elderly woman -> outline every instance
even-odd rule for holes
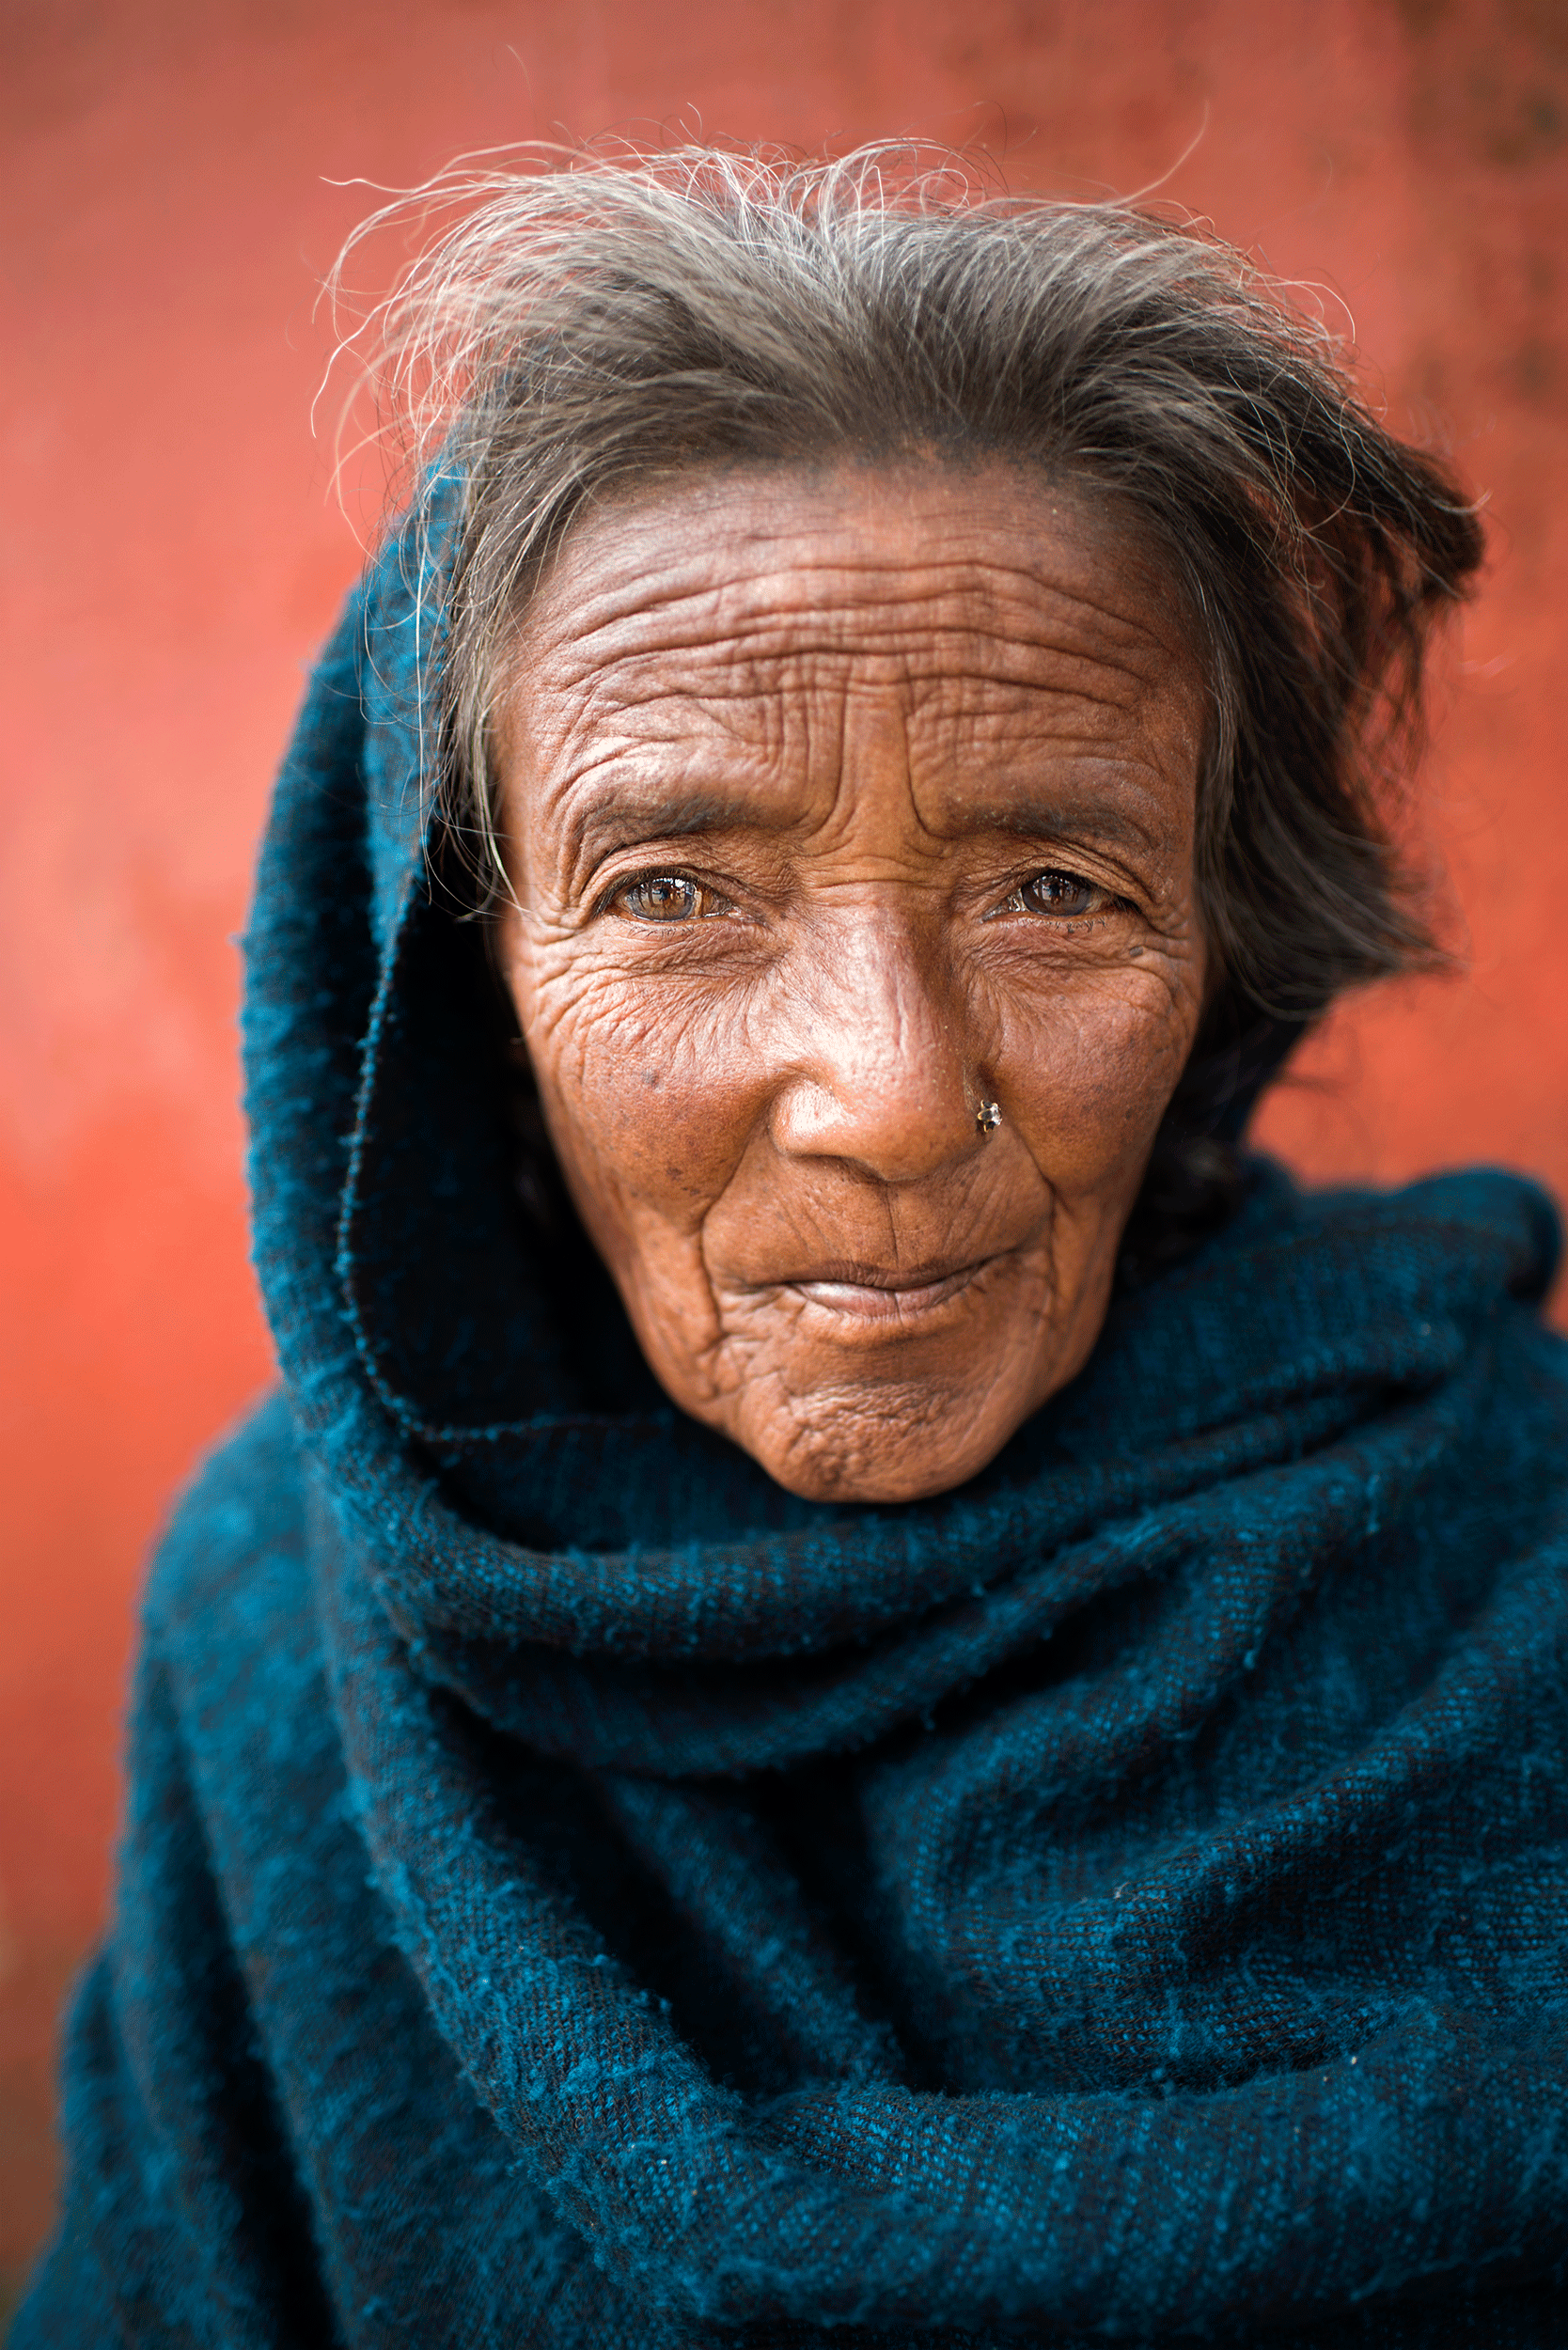
[[[1567,1353],[1536,1318],[1557,1242],[1543,1198],[1503,1175],[1449,1176],[1391,1196],[1306,1197],[1240,1143],[1258,1089],[1340,991],[1433,956],[1382,807],[1416,737],[1423,644],[1478,566],[1478,525],[1438,465],[1389,439],[1310,331],[1212,241],[1141,215],[894,186],[877,159],[798,171],[698,155],[504,180],[415,272],[392,315],[394,366],[425,398],[421,487],[321,663],[277,796],[253,919],[246,1022],[257,1244],[284,1386],[213,1459],[172,1524],[149,1596],[118,1918],[69,2031],[66,2207],[17,2345],[644,2345],[1547,2344],[1568,2331]]]

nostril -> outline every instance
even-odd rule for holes
[[[1000,1106],[987,1098],[976,1112],[973,1089],[955,1069],[936,1081],[931,1069],[907,1069],[861,1073],[859,1082],[828,1084],[804,1076],[786,1088],[776,1103],[773,1135],[779,1149],[795,1157],[839,1159],[884,1183],[902,1184],[929,1179],[968,1157],[1001,1123]]]

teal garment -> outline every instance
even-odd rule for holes
[[[395,553],[368,581],[319,668],[275,804],[252,927],[246,1026],[258,1254],[284,1386],[214,1457],[180,1508],[153,1572],[133,1709],[129,1810],[113,1935],[79,1990],[65,2055],[65,2216],[12,2337],[17,2350],[148,2344],[669,2350],[716,2344],[1238,2343],[1309,2349],[1557,2343],[1568,2337],[1568,1350],[1539,1321],[1558,1230],[1539,1192],[1497,1173],[1442,1178],[1398,1194],[1307,1197],[1261,1162],[1235,1218],[1189,1260],[1116,1302],[1090,1367],[962,1491],[921,1505],[847,1509],[801,1502],[662,1399],[602,1274],[522,1209],[480,938],[425,885],[419,854],[417,695],[431,630]]]

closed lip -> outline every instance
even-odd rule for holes
[[[933,1309],[957,1294],[996,1259],[990,1257],[955,1262],[949,1261],[895,1269],[850,1261],[822,1263],[790,1274],[776,1283],[828,1309],[861,1319],[898,1322]]]

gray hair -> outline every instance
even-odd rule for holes
[[[698,149],[435,182],[463,206],[458,223],[416,258],[381,315],[380,379],[414,426],[417,525],[448,575],[434,775],[447,839],[465,854],[483,903],[503,885],[487,751],[493,702],[523,606],[573,519],[592,502],[717,465],[996,456],[1114,495],[1170,571],[1196,619],[1213,713],[1199,801],[1199,897],[1216,973],[1199,1039],[1152,1167],[1137,1246],[1152,1262],[1175,1230],[1210,1215],[1235,1174],[1231,1151],[1253,1095],[1296,1038],[1345,988],[1439,960],[1414,878],[1389,835],[1388,802],[1419,746],[1423,652],[1435,620],[1463,591],[1483,553],[1476,513],[1436,461],[1394,440],[1356,395],[1334,339],[1215,236],[1121,204],[1071,205],[978,188],[958,159],[920,170],[905,150],[879,146],[827,164]],[[456,480],[458,513],[443,525],[439,484]]]

